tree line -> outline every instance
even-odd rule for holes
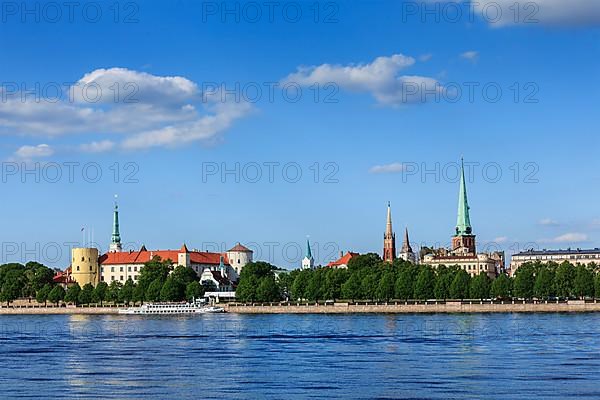
[[[141,268],[137,283],[130,278],[126,282],[115,281],[98,283],[95,287],[89,283],[82,287],[77,283],[69,284],[66,290],[61,285],[53,283],[54,270],[35,262],[30,262],[25,265],[15,263],[0,265],[0,301],[8,303],[19,298],[35,298],[38,303],[43,304],[51,303],[57,305],[61,302],[76,304],[102,304],[106,302],[130,304],[148,301],[178,301],[189,300],[202,297],[206,291],[212,291],[216,289],[211,282],[199,283],[199,277],[191,267],[178,266],[173,268],[171,260],[162,260],[156,257]]]
[[[277,269],[268,263],[252,263],[242,270],[236,296],[239,301],[250,302],[273,302],[285,300],[293,301],[302,300],[312,301],[335,300],[374,300],[379,301],[402,300],[441,300],[534,298],[538,299],[600,297],[600,275],[595,265],[585,266],[574,266],[567,262],[559,265],[554,263],[534,263],[521,266],[513,278],[502,274],[492,280],[485,273],[472,277],[464,270],[456,266],[441,266],[435,269],[424,265],[415,265],[398,259],[392,264],[383,262],[377,254],[366,254],[351,259],[346,269],[319,268],[312,270],[299,270],[276,274]]]

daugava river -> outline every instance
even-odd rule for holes
[[[344,399],[533,399],[600,398],[600,314],[484,314],[462,315],[247,315],[224,314],[177,317],[167,316],[0,316],[0,398],[15,398],[274,399],[335,398]]]

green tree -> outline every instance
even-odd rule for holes
[[[108,284],[105,282],[100,282],[94,289],[92,295],[92,301],[96,303],[100,303],[101,307],[103,304],[103,302],[106,298],[108,294]]]
[[[595,276],[594,282],[595,290],[595,296],[596,298],[600,298],[600,273],[597,273]]]
[[[156,279],[148,286],[148,288],[146,291],[146,300],[149,301],[159,301],[163,284],[162,280],[160,277]]]
[[[374,253],[370,253],[361,255],[351,258],[348,264],[348,269],[351,274],[364,270],[369,270],[375,268],[382,261],[379,255]]]
[[[434,288],[434,295],[436,299],[441,300],[447,300],[450,296],[450,287],[454,278],[454,271],[445,267],[446,266],[440,266],[437,270]]]
[[[6,268],[6,272],[1,280],[0,301],[4,301],[8,304],[22,295],[26,286],[25,267],[20,264],[9,264],[4,266]]]
[[[533,266],[527,264],[523,264],[516,272],[513,284],[514,297],[529,299],[533,297],[533,293],[535,282]]]
[[[122,285],[119,281],[115,280],[113,280],[110,284],[108,290],[108,295],[107,299],[114,303],[115,304],[119,302],[120,300],[120,293],[122,286]]]
[[[191,282],[198,280],[198,276],[194,270],[190,267],[186,267],[179,265],[173,271],[169,276],[182,284],[184,288]]]
[[[86,283],[81,290],[78,296],[78,302],[81,304],[88,304],[92,301],[94,290],[94,286],[90,283]]]
[[[316,270],[311,273],[305,291],[305,298],[312,301],[317,301],[323,297],[323,294],[321,288],[321,271]]]
[[[467,297],[469,289],[470,283],[470,275],[465,271],[459,268],[455,273],[450,288],[450,297],[454,299],[463,299]]]
[[[162,286],[160,293],[160,299],[163,301],[179,301],[185,298],[185,287],[183,283],[178,279],[170,275]]]
[[[476,299],[488,299],[490,296],[490,291],[491,281],[485,272],[481,272],[481,273],[472,279],[471,279],[469,291],[471,298]]]
[[[574,294],[580,298],[591,297],[594,295],[594,273],[584,265],[577,266],[575,271],[574,286]]]
[[[66,294],[64,289],[61,285],[56,285],[50,292],[48,295],[48,300],[58,306],[59,302],[63,300],[64,299]]]
[[[371,300],[376,298],[376,292],[379,282],[378,277],[376,273],[367,273],[361,281],[361,296],[363,300],[367,300],[367,299]]]
[[[361,296],[361,280],[357,273],[351,274],[347,281],[343,284],[341,290],[341,294],[344,299],[359,299]]]
[[[76,305],[77,305],[79,299],[79,295],[81,291],[81,288],[78,283],[74,283],[74,284],[68,286],[66,293],[64,297],[64,301],[67,303],[72,303]]]
[[[415,270],[412,266],[408,267],[404,267],[400,272],[396,282],[395,286],[396,298],[408,300],[413,296],[414,292]]]
[[[145,296],[145,288],[139,284],[134,287],[133,294],[133,301],[137,303],[143,304],[144,301],[146,297]]]
[[[298,273],[295,277],[291,287],[291,299],[296,300],[304,299],[307,285],[311,275],[313,271],[309,270],[303,270]]]
[[[496,298],[505,299],[511,296],[511,290],[512,283],[510,278],[505,274],[501,274],[492,282],[491,289],[491,293],[492,297]]]
[[[36,296],[36,301],[41,304],[42,303],[47,304],[48,296],[52,289],[51,285],[47,283],[42,288],[37,291]]]
[[[236,299],[243,302],[253,302],[257,300],[257,296],[256,291],[259,284],[259,278],[253,275],[249,275],[239,282],[236,291]]]
[[[379,282],[376,293],[377,295],[377,299],[381,301],[388,301],[394,297],[395,291],[395,278],[393,272],[389,271],[385,272]]]
[[[422,266],[419,271],[415,285],[414,291],[414,295],[415,299],[424,300],[430,299],[433,297],[434,293],[435,277],[433,272],[430,267]]]
[[[258,301],[264,302],[268,302],[279,301],[280,299],[279,289],[273,277],[267,276],[260,279],[260,282],[256,292]]]
[[[562,262],[558,267],[556,271],[555,278],[555,285],[556,291],[558,296],[562,297],[567,298],[571,297],[574,292],[574,281],[575,275],[573,266],[567,262]]]
[[[342,286],[348,278],[349,273],[346,269],[342,269],[330,268],[330,269],[324,269],[325,277],[324,298],[331,300],[335,300],[341,298]]]
[[[127,280],[121,289],[120,292],[119,300],[127,305],[134,299],[134,292],[136,288],[135,284],[131,278],[128,278]],[[142,298],[143,300],[143,296],[142,294]]]
[[[157,280],[157,279],[161,281],[161,288],[163,283],[164,283],[169,275],[172,269],[172,261],[168,259],[163,261],[160,257],[156,256],[153,259],[145,263],[140,272],[138,279],[138,285],[142,287],[145,293],[148,288],[149,288],[150,284]]]
[[[186,287],[186,292],[185,290],[186,297],[188,301],[192,301],[195,299],[200,299],[204,294],[204,289],[202,285],[197,281],[191,281]]]
[[[553,284],[554,280],[554,276],[553,272],[549,269],[545,267],[540,267],[535,277],[534,289],[533,289],[535,297],[542,299],[546,299],[554,295],[554,289]]]

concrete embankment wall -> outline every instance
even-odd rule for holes
[[[114,307],[71,307],[73,306],[65,307],[5,307],[0,308],[0,315],[46,315],[69,314],[103,315],[108,314],[118,314],[118,308]]]
[[[600,312],[600,303],[579,301],[571,301],[559,303],[526,303],[518,302],[512,303],[508,302],[504,304],[485,302],[454,302],[427,304],[396,303],[392,304],[360,304],[338,303],[326,305],[242,305],[231,304],[225,305],[226,311],[234,313],[259,314],[293,313],[302,314],[364,313],[526,313],[541,312],[545,313],[568,312]]]

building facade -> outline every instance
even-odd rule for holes
[[[575,265],[579,264],[588,266],[593,263],[600,267],[600,248],[593,249],[573,249],[559,250],[540,250],[542,251],[530,250],[515,254],[511,257],[510,270],[510,275],[513,276],[520,266],[526,263],[530,263],[539,262],[544,263],[553,262],[559,264],[565,262],[565,261]]]
[[[472,276],[476,276],[483,272],[491,278],[495,278],[498,272],[504,268],[504,256],[503,252],[490,253],[477,253],[476,246],[476,237],[473,233],[470,218],[470,209],[468,201],[464,168],[464,163],[461,159],[461,170],[457,222],[450,249],[440,249],[436,250],[432,253],[424,255],[423,259],[423,263],[436,268],[442,265],[449,267],[453,266],[457,266],[469,273]]]
[[[351,259],[360,255],[359,253],[347,252],[344,255],[344,251],[340,252],[340,257],[338,260],[330,262],[327,266],[327,267],[334,268],[341,268],[346,269],[348,268],[348,264]]]
[[[178,250],[147,250],[144,245],[138,250],[123,251],[121,243],[118,206],[115,201],[113,216],[113,226],[109,250],[106,254],[99,255],[98,249],[92,248],[78,248],[72,249],[71,265],[63,272],[56,277],[56,282],[64,284],[77,283],[82,286],[88,283],[96,285],[100,282],[110,283],[116,281],[124,283],[130,278],[133,282],[137,282],[142,269],[146,263],[157,257],[163,260],[170,260],[173,267],[180,266],[189,267],[193,269],[199,277],[211,275],[217,283],[216,287],[220,290],[226,291],[231,289],[239,279],[239,275],[244,266],[253,261],[253,251],[238,243],[232,248],[223,253],[219,253],[196,250],[189,250],[185,244]]]

